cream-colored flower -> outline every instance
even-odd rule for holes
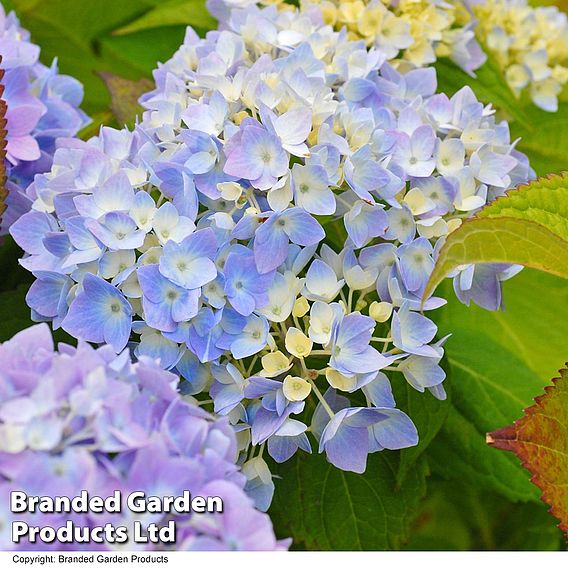
[[[306,336],[302,331],[294,327],[290,327],[287,332],[285,339],[285,345],[288,352],[292,355],[298,358],[308,357],[311,352],[313,344],[311,339]]]
[[[392,303],[386,302],[375,302],[370,305],[369,310],[369,314],[371,318],[380,323],[387,321],[391,316],[393,309]]]
[[[310,309],[310,305],[307,299],[302,296],[296,299],[292,312],[293,317],[303,317]]]
[[[258,374],[264,377],[275,377],[290,369],[292,365],[287,357],[280,350],[264,355],[261,359],[263,370]]]
[[[309,382],[302,378],[289,375],[283,380],[283,392],[285,397],[290,401],[295,402],[305,400],[311,391],[311,386]]]
[[[334,369],[328,368],[325,371],[325,375],[328,382],[333,388],[344,391],[349,392],[353,391],[356,387],[357,381],[355,377],[347,377],[343,375]]]

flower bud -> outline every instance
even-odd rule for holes
[[[380,323],[387,321],[391,316],[393,309],[392,303],[384,302],[375,302],[370,305],[369,310],[369,314],[371,318]]]
[[[283,393],[288,400],[293,402],[305,400],[311,391],[311,385],[306,380],[299,377],[294,377],[289,375],[284,379],[283,386]]]

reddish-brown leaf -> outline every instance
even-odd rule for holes
[[[6,207],[5,203],[5,199],[7,195],[6,178],[6,156],[7,134],[6,127],[7,123],[6,116],[7,106],[6,102],[3,98],[4,90],[4,86],[2,82],[4,75],[4,70],[0,68],[0,220]],[[2,60],[0,55],[0,65]]]
[[[535,404],[525,409],[523,417],[511,425],[491,433],[487,435],[487,442],[497,448],[514,452],[520,459],[522,463],[532,474],[532,481],[543,491],[542,499],[551,506],[550,512],[560,520],[560,527],[568,536],[568,368],[560,370],[560,377],[553,379],[553,384],[545,388],[545,393],[534,400]]]

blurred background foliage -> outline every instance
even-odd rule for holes
[[[568,287],[565,281],[527,269],[505,285],[505,310],[495,314],[473,306],[468,309],[455,300],[450,285],[442,289],[449,302],[437,315],[440,336],[453,333],[447,344],[446,366],[450,396],[445,403],[413,390],[399,377],[392,377],[399,406],[410,414],[419,428],[422,440],[417,448],[371,456],[366,475],[349,474],[331,467],[321,456],[301,456],[277,467],[276,496],[270,511],[280,536],[294,536],[296,548],[318,549],[505,550],[557,550],[565,548],[563,537],[515,455],[492,449],[485,444],[485,434],[515,421],[563,365],[568,355]],[[7,10],[14,9],[41,49],[41,58],[47,65],[57,56],[61,72],[76,76],[85,86],[84,108],[94,119],[84,136],[95,134],[102,123],[119,126],[134,123],[136,95],[150,88],[152,73],[158,61],[166,61],[181,43],[188,23],[202,36],[215,25],[202,0],[8,0],[2,2]],[[516,100],[490,60],[472,79],[447,61],[438,62],[439,88],[449,94],[469,83],[483,102],[492,102],[502,117],[510,121],[513,138],[522,137],[518,147],[526,152],[539,175],[565,170],[568,151],[568,96],[564,93],[558,114],[542,112],[526,100]],[[0,342],[31,324],[24,297],[31,282],[29,273],[17,267],[19,250],[8,237],[0,248]],[[556,4],[566,10],[568,2],[543,0],[534,4]],[[70,341],[60,331],[56,339]]]

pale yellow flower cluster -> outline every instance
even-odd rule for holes
[[[438,57],[449,57],[467,71],[472,71],[484,62],[484,58],[475,41],[468,11],[461,5],[456,5],[440,0],[301,0],[301,11],[307,11],[316,6],[321,10],[325,22],[339,29],[346,28],[351,39],[364,39],[368,46],[375,46],[384,52],[389,60],[394,60],[397,67],[406,63],[416,67],[421,67],[434,63]]]
[[[531,7],[526,0],[485,0],[470,4],[477,21],[476,34],[486,49],[494,56],[502,70],[509,86],[518,97],[526,89],[536,105],[547,111],[555,112],[558,108],[558,96],[568,81],[568,27],[567,16],[555,7]]]

